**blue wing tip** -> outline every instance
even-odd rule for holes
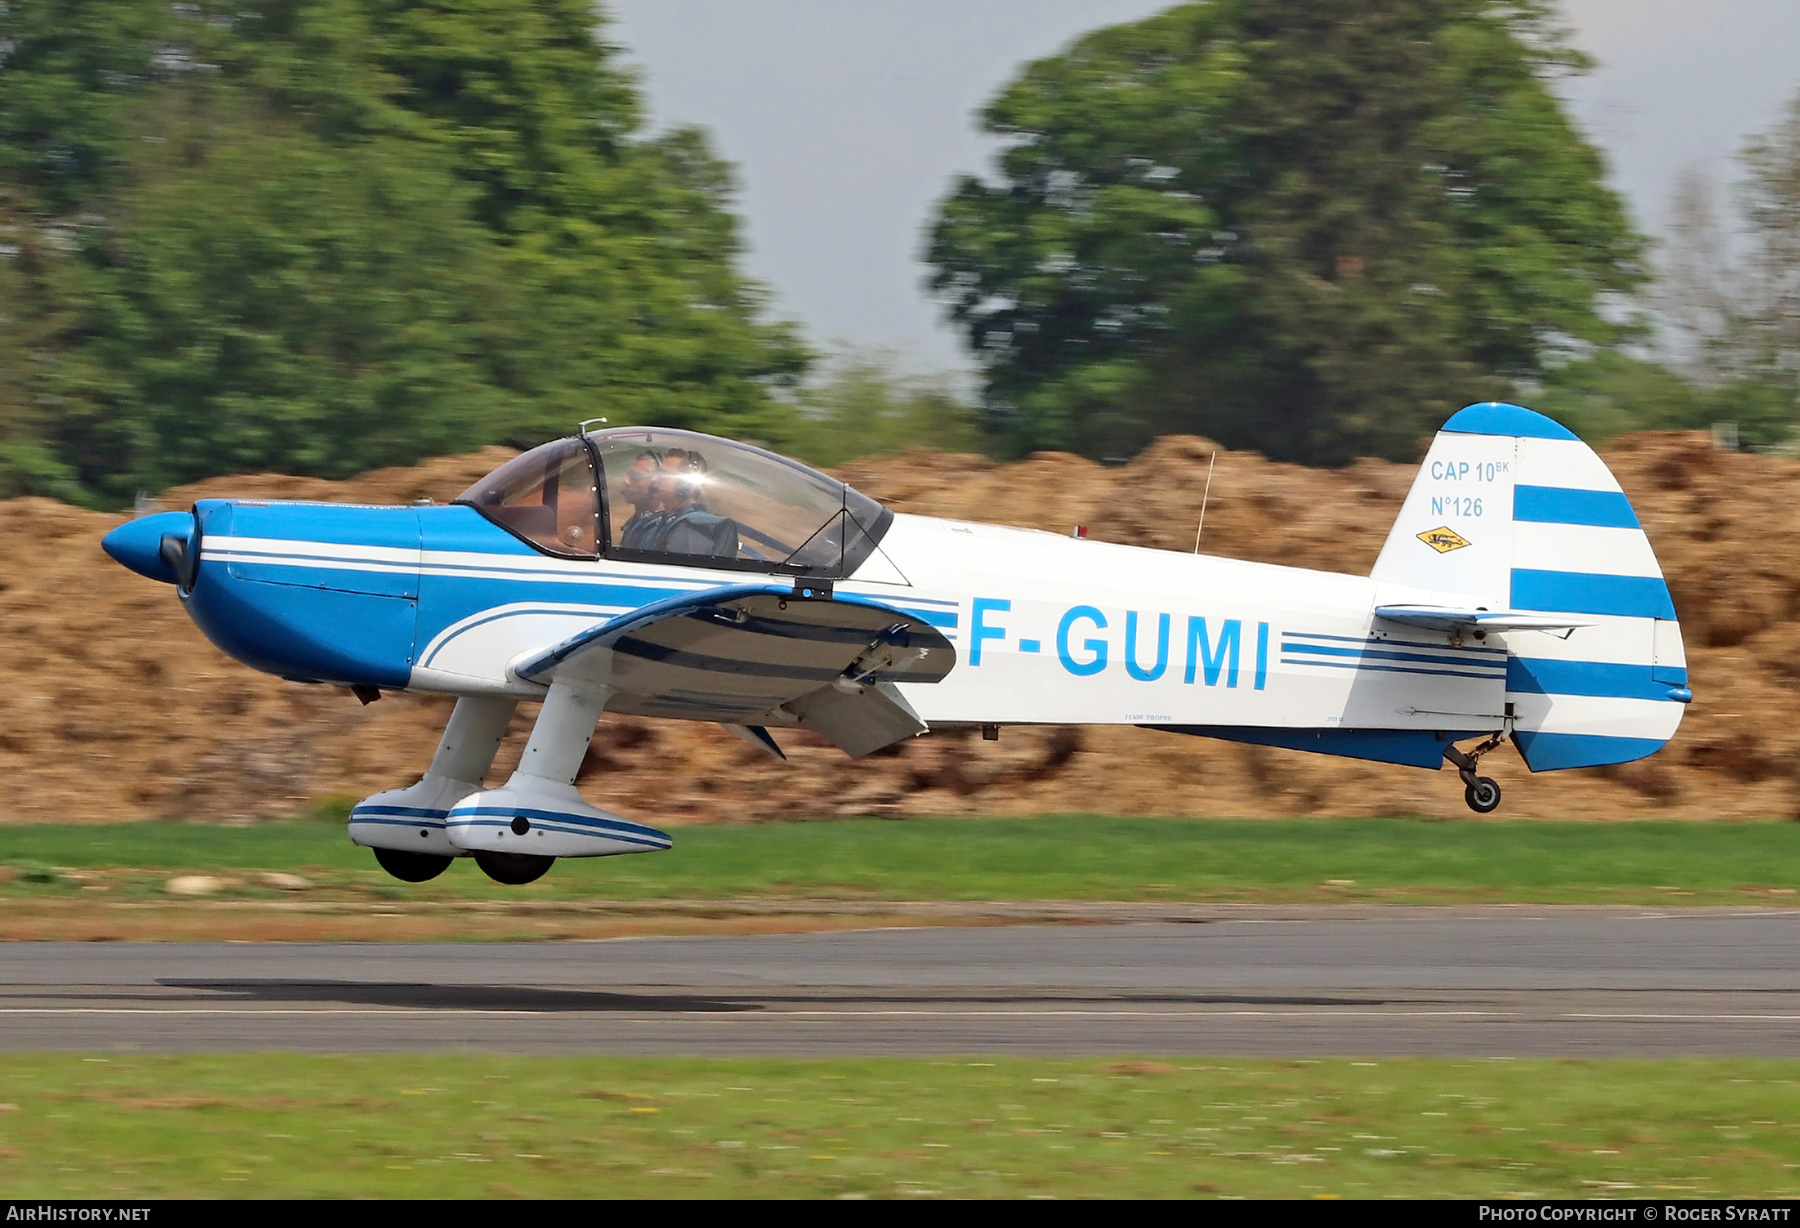
[[[1524,407],[1502,402],[1484,402],[1470,405],[1454,414],[1441,429],[1449,432],[1571,440],[1578,440],[1578,436],[1565,427],[1546,416]]]

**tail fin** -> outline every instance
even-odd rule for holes
[[[1627,498],[1599,456],[1563,426],[1526,408],[1487,402],[1462,409],[1438,432],[1371,575],[1378,582],[1458,596],[1477,608],[1580,616],[1593,624],[1570,632],[1508,631],[1507,711],[1514,716],[1513,738],[1533,771],[1629,762],[1652,753],[1672,738],[1690,695],[1677,615],[1653,551]]]

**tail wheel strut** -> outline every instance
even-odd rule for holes
[[[1453,745],[1446,748],[1443,756],[1456,767],[1465,787],[1465,802],[1473,812],[1484,814],[1492,812],[1499,806],[1502,795],[1500,787],[1492,778],[1478,775],[1476,771],[1480,758],[1503,742],[1506,736],[1504,731],[1496,731],[1470,751],[1464,752]]]

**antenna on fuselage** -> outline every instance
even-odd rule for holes
[[[584,436],[589,433],[589,428],[595,424],[606,424],[608,420],[604,417],[585,420],[578,423],[578,434]]]
[[[1198,554],[1200,545],[1201,535],[1203,531],[1205,511],[1210,492],[1210,487],[1216,462],[1217,452],[1214,450],[1209,461],[1208,477],[1205,485],[1193,553]]]

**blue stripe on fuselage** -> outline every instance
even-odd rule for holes
[[[1310,644],[1285,638],[1281,652],[1301,655],[1381,661],[1393,661],[1455,666],[1475,670],[1498,671],[1503,662],[1493,658],[1478,658],[1473,660],[1455,655],[1453,650],[1437,653],[1398,651],[1389,651],[1372,643],[1365,647],[1345,647]]]
[[[405,686],[417,653],[442,651],[438,639],[455,627],[450,638],[496,619],[527,613],[591,615],[597,623],[643,606],[726,584],[765,577],[678,567],[627,569],[615,563],[544,556],[466,505],[386,509],[346,505],[205,500],[201,506],[203,526],[217,544],[203,548],[201,597],[188,605],[197,622],[226,652],[266,672],[340,683]],[[907,595],[898,601],[883,594],[879,603],[912,615],[936,628],[957,627],[956,601]],[[359,548],[378,547],[386,557],[361,559]],[[232,540],[260,539],[260,544],[239,546]]]
[[[1447,642],[1440,641],[1436,642],[1400,639],[1386,636],[1353,636],[1297,631],[1282,631],[1283,640],[1313,640],[1344,643],[1374,645],[1386,648],[1391,647],[1417,648],[1438,651],[1453,651],[1459,654],[1505,656],[1508,650],[1467,644],[1453,649]]]

